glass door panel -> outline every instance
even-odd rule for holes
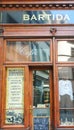
[[[49,130],[50,118],[50,93],[49,78],[49,70],[34,70],[33,73],[33,130]]]

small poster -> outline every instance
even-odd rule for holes
[[[24,110],[24,68],[8,68],[7,71],[7,77],[6,84],[7,82],[6,87],[6,119],[5,123],[8,124],[23,124]]]

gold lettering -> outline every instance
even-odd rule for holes
[[[24,14],[23,16],[23,20],[26,21],[27,21],[31,18],[30,17],[28,14]]]
[[[33,14],[31,18],[31,20],[35,20],[36,22],[37,19],[35,15]]]
[[[38,16],[38,20],[44,20],[45,16],[44,14],[39,14]]]

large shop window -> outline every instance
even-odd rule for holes
[[[73,126],[74,124],[74,67],[59,67],[58,69],[59,73],[58,71],[59,79],[58,83],[59,91],[59,112],[60,122],[60,126]]]
[[[9,62],[32,62],[30,61],[35,62],[49,62],[51,60],[50,57],[50,41],[8,41],[6,45],[6,55],[5,53],[6,57],[6,61]]]

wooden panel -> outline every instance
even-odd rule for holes
[[[0,128],[1,126],[1,110],[2,106],[1,108],[2,104],[1,106],[2,101],[1,103],[2,97],[2,92],[1,94],[2,86],[2,66],[0,66]]]
[[[41,25],[29,25],[31,26],[27,25],[15,25],[17,26],[13,25],[8,25],[6,26],[5,24],[4,29],[4,37],[12,37],[16,38],[17,37],[21,38],[22,36],[22,38],[25,37],[23,38],[27,37],[25,38],[31,37],[29,38],[36,37],[43,37],[41,36],[45,37],[49,37],[50,35],[50,37],[54,35],[57,36],[63,36],[61,37],[66,36],[64,37],[69,36],[70,37],[74,36],[74,26],[67,26],[69,25],[64,26],[60,25],[61,26],[52,25],[54,26],[50,25],[51,26],[45,25],[47,26]],[[55,34],[51,33],[51,29],[56,29],[56,30]]]
[[[0,38],[0,127],[1,125],[1,106],[2,94],[1,92],[2,88],[2,79],[3,81],[2,76],[2,70],[3,58],[3,40],[4,39]]]
[[[24,78],[25,76],[24,83],[25,81],[24,86],[25,89],[24,90],[25,95],[24,93],[24,101],[25,99],[24,104],[24,112],[25,110],[24,114],[25,122],[24,120],[24,125],[20,125],[16,124],[15,126],[15,124],[11,125],[12,124],[8,125],[5,125],[5,116],[6,112],[5,114],[6,105],[5,107],[6,102],[6,98],[5,100],[6,94],[6,86],[5,88],[6,84],[6,69],[7,68],[3,67],[3,88],[1,85],[0,90],[1,90],[0,93],[2,90],[2,95],[1,94],[0,97],[1,100],[1,95],[2,97],[2,102],[0,102],[0,106],[2,106],[0,108],[2,108],[2,110],[0,110],[1,113],[2,111],[2,115],[0,112],[1,117],[0,121],[1,120],[0,124],[1,122],[1,126],[0,127],[2,127],[2,129],[6,130],[10,129],[11,130],[29,130],[30,126],[29,128],[29,100],[30,102],[29,97],[30,99],[29,94],[29,87],[28,89],[29,85],[29,72],[28,67],[22,67],[25,68],[24,71],[25,69]],[[12,64],[11,68],[14,68]],[[2,81],[1,82],[2,84]]]
[[[0,38],[0,65],[4,64],[3,63],[3,40],[4,39]]]
[[[25,120],[25,122],[24,123],[26,127],[29,127],[30,118],[29,117],[29,104],[30,100],[29,91],[29,69],[27,65],[25,68],[25,91],[24,89],[25,93],[24,97],[25,99],[25,111],[24,109],[25,113],[25,116],[24,114]]]
[[[32,130],[28,127],[26,128],[1,128],[0,130]]]

